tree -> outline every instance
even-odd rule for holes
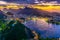
[[[6,22],[5,24],[4,20],[0,20],[0,40],[3,40],[4,39],[3,35],[5,34],[3,33],[6,28]]]
[[[8,25],[10,28],[10,30],[8,34],[6,34],[5,39],[6,40],[20,40],[28,38],[27,37],[25,31],[25,26],[18,21],[17,22],[16,21],[11,21]],[[15,25],[13,27],[12,24],[13,24]],[[13,23],[15,23],[16,22],[16,24]],[[8,30],[7,29],[7,31],[8,31]]]

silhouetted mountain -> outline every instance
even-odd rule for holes
[[[13,13],[9,12],[5,13],[8,15],[13,15]]]
[[[7,17],[8,16],[4,15],[2,11],[0,9],[0,19],[3,19]]]
[[[5,39],[6,40],[21,40],[26,39],[30,39],[34,37],[33,35],[34,35],[32,32],[32,31],[19,21],[13,20],[9,22],[10,23],[6,25],[8,25],[9,28],[10,26],[10,29],[6,28],[8,29],[4,30],[5,32],[3,33],[8,33],[4,35]],[[16,23],[16,24],[13,23],[17,22]],[[11,25],[14,24],[14,26]]]
[[[25,7],[25,8],[20,10],[18,13],[18,15],[21,14],[23,14],[24,17],[24,15],[31,16],[40,16],[45,17],[49,17],[53,16],[51,12],[50,14],[50,12],[38,9],[36,9]]]
[[[52,15],[55,16],[60,16],[60,13],[56,12],[52,12]]]

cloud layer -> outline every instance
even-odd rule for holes
[[[43,0],[45,1],[35,0],[34,4],[35,3],[38,3],[44,5],[60,5],[60,3],[57,2],[59,1],[51,1]],[[22,1],[16,2],[13,3],[13,2],[2,1],[0,1],[0,4],[18,4],[20,2]],[[27,1],[26,0],[26,2],[27,2]],[[24,2],[23,1],[23,3],[24,3]]]

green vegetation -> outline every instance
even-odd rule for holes
[[[0,35],[0,40],[27,40],[27,36],[25,30],[26,26],[20,23],[19,21],[15,20],[6,21],[4,20],[0,20],[0,33],[1,37]],[[41,38],[38,39],[41,40],[57,40],[53,38],[52,39],[46,38],[47,39]],[[29,28],[28,30],[30,30]]]
[[[0,35],[1,39],[0,40],[4,40],[2,39],[7,40],[18,40],[27,39],[27,37],[25,31],[25,26],[18,21],[13,20],[8,23],[10,24],[6,24],[6,22],[3,22],[1,19],[0,21],[0,33],[1,37]]]
[[[12,21],[7,25],[10,26],[10,32],[7,34],[6,39],[7,40],[20,40],[28,38],[27,37],[25,33],[25,26],[18,21],[17,22],[13,28],[12,24],[15,22],[13,21]],[[12,37],[11,38],[11,36],[12,36]]]
[[[6,22],[5,24],[4,20],[0,20],[0,31],[4,31],[6,27]]]

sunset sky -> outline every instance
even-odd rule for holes
[[[35,0],[33,1],[43,5],[50,5],[47,7],[42,6],[44,7],[40,7],[36,6],[37,8],[41,9],[52,12],[60,12],[60,6],[51,6],[54,5],[60,5],[60,0]],[[18,4],[18,2],[24,2],[24,1],[28,2],[32,2],[32,0],[0,0],[0,4],[7,4],[11,2],[11,3]]]

